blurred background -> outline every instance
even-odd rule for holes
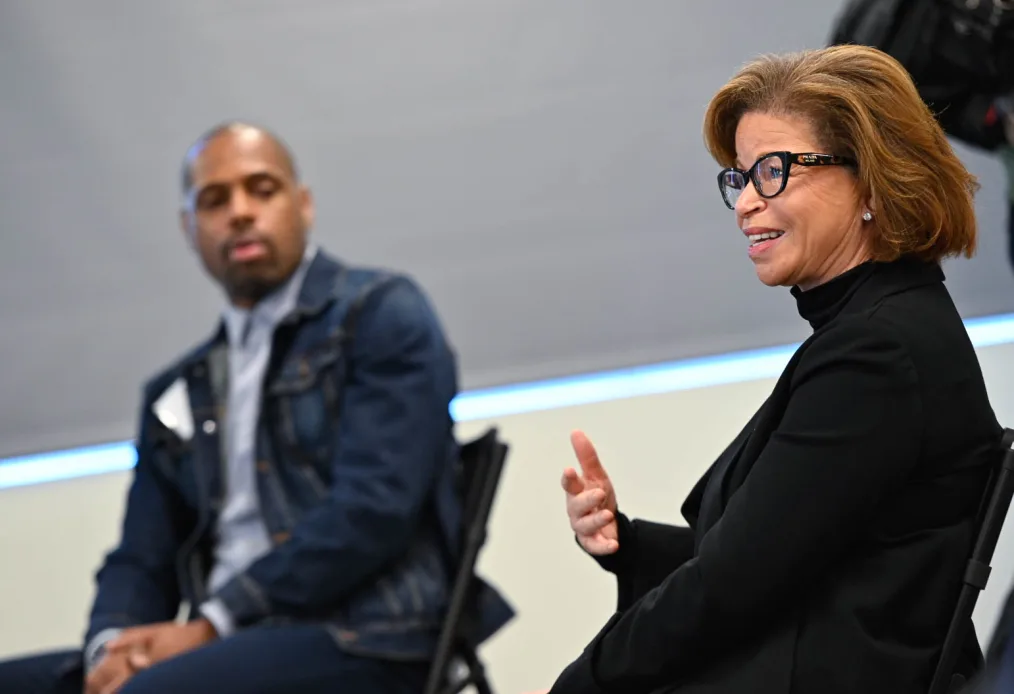
[[[180,0],[170,3],[3,1],[0,5],[0,198],[0,364],[0,655],[79,643],[92,590],[91,574],[116,538],[128,476],[121,461],[88,466],[74,450],[96,444],[118,444],[98,452],[118,461],[133,430],[143,380],[210,332],[223,303],[181,237],[178,225],[179,163],[187,145],[211,124],[237,117],[277,130],[292,147],[317,200],[316,240],[347,261],[398,268],[415,276],[430,293],[459,354],[464,395],[458,412],[462,438],[494,422],[513,446],[480,568],[516,605],[520,617],[491,641],[484,653],[498,691],[546,688],[613,610],[612,581],[578,552],[567,528],[557,478],[570,459],[568,430],[582,426],[599,445],[627,513],[676,523],[682,496],[768,393],[789,346],[809,334],[786,290],[764,288],[756,279],[732,214],[719,200],[715,165],[702,146],[701,125],[706,102],[742,63],[758,54],[824,46],[839,2],[729,0],[723,3],[586,0]],[[1014,426],[1014,279],[1006,254],[1007,182],[994,156],[955,144],[983,187],[978,196],[980,255],[945,265],[949,288],[974,331],[997,416]],[[1014,570],[1014,531],[1001,537],[991,586],[975,614],[981,641],[985,641]],[[593,395],[547,398],[547,388],[581,385],[598,388]],[[636,386],[615,370],[657,364]],[[508,386],[529,396],[522,406],[499,399]]]

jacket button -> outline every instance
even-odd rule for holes
[[[272,539],[276,544],[280,544],[286,542],[290,537],[290,533],[286,532],[277,532],[272,535]]]
[[[205,420],[202,427],[204,432],[209,435],[214,433],[216,429],[216,423],[212,420]]]
[[[257,462],[256,466],[258,471],[265,474],[270,470],[270,464],[266,461],[262,460]]]

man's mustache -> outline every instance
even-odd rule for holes
[[[269,252],[273,252],[273,246],[264,234],[257,233],[246,233],[241,236],[231,238],[222,245],[222,253],[223,259],[228,260],[235,249],[244,245],[259,244],[264,246]]]

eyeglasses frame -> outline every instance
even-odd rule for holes
[[[735,204],[730,204],[725,194],[724,178],[730,173],[738,173],[747,181],[751,182],[759,196],[766,199],[772,199],[783,192],[789,179],[792,164],[806,167],[829,166],[847,166],[854,167],[858,164],[853,158],[843,156],[815,153],[796,153],[788,151],[777,151],[767,153],[758,158],[748,170],[741,169],[734,167],[728,167],[720,171],[717,178],[720,192],[724,203],[731,210],[735,210]],[[781,184],[776,192],[768,195],[761,192],[761,187],[756,179],[759,165],[762,161],[773,157],[778,157],[785,173],[781,180]]]

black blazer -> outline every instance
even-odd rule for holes
[[[866,263],[809,292],[794,291],[800,312],[815,329],[792,357],[768,399],[690,493],[681,510],[689,529],[620,517],[620,551],[599,561],[619,578],[619,610],[552,688],[552,694],[632,694],[655,691],[702,694],[922,694],[928,687],[956,601],[990,464],[998,460],[1001,429],[990,407],[977,358],[937,265],[906,259],[891,263]],[[975,669],[982,656],[971,629],[963,670]]]

